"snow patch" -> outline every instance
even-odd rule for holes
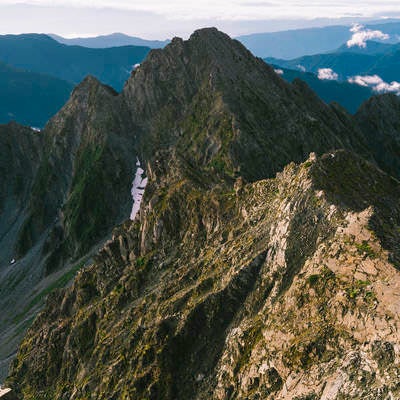
[[[359,24],[354,24],[350,30],[353,34],[350,40],[347,41],[347,47],[350,48],[356,46],[362,48],[366,48],[366,41],[374,39],[386,40],[391,37],[387,34],[386,34],[379,30],[374,30],[366,29],[363,25]]]
[[[147,177],[143,178],[144,171],[141,167],[141,162],[137,158],[136,167],[137,167],[134,180],[133,179],[131,193],[133,201],[132,212],[131,210],[130,219],[134,221],[139,211],[146,185],[147,185],[148,181]]]
[[[318,69],[318,79],[323,80],[337,80],[339,75],[330,68],[320,68],[322,69]]]

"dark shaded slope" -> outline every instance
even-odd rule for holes
[[[9,244],[1,246],[0,256],[0,264],[4,264],[10,261],[14,256],[10,242],[12,239],[7,238],[16,229],[15,225],[20,225],[29,200],[33,184],[43,153],[43,139],[42,134],[14,123],[4,125],[0,125],[0,175],[2,178],[0,182],[0,241],[4,240]]]
[[[300,85],[292,86],[276,75],[274,71],[260,59],[255,58],[241,44],[215,29],[206,29],[195,32],[187,42],[175,38],[164,50],[152,51],[147,59],[128,81],[123,93],[133,117],[144,132],[142,144],[146,157],[156,148],[175,145],[178,151],[200,167],[211,167],[233,177],[238,174],[250,180],[270,176],[289,162],[304,160],[310,151],[322,152],[336,148],[347,148],[363,152],[362,135],[352,126],[350,119],[325,105],[312,91]]]
[[[400,175],[400,101],[399,97],[393,94],[384,94],[386,95],[377,96],[364,103],[355,116],[358,123],[365,134],[370,146],[374,150],[374,155],[380,166],[394,176],[398,178]]]
[[[52,242],[63,242],[66,247],[65,251],[69,254],[76,252],[80,254],[89,249],[97,240],[101,239],[122,215],[122,209],[128,215],[129,185],[132,179],[135,161],[134,156],[133,138],[129,138],[130,124],[124,105],[112,88],[104,86],[94,78],[89,77],[75,89],[69,101],[63,108],[47,125],[43,133],[46,145],[42,163],[31,194],[28,220],[21,230],[17,249],[19,254],[24,254],[37,240],[40,235],[57,219],[58,240]],[[57,262],[62,262],[58,253]]]
[[[19,123],[37,127],[43,127],[46,123],[65,103],[68,99],[73,88],[73,84],[63,80],[46,75],[17,69],[0,62],[0,123],[6,123],[12,120],[18,121]]]
[[[29,280],[33,272],[28,268],[23,272],[16,266],[15,244],[17,240],[19,231],[26,220],[27,209],[35,177],[39,167],[43,152],[43,139],[41,133],[36,132],[29,128],[21,126],[15,123],[10,123],[6,125],[0,125],[0,243],[0,311],[0,361],[0,381],[6,376],[9,362],[21,338],[21,333],[25,331],[29,325],[23,321],[12,321],[20,310],[18,300],[24,296],[24,292],[30,290],[29,284],[20,284],[24,279]],[[18,329],[19,322],[23,324],[19,335],[13,328]],[[6,339],[3,335],[6,330],[10,333]]]
[[[26,179],[29,184],[24,185],[23,198],[17,201],[11,195],[7,197],[0,215],[0,226],[2,234],[0,241],[1,256],[0,261],[0,307],[3,311],[0,316],[0,379],[4,378],[8,365],[23,334],[42,305],[46,296],[52,289],[65,286],[90,257],[96,244],[104,240],[118,222],[128,218],[131,205],[130,189],[135,169],[135,152],[130,129],[131,125],[123,106],[113,89],[102,85],[93,78],[87,78],[73,93],[69,102],[49,123],[41,133],[27,132],[40,138],[40,157],[36,156],[36,146],[24,146],[19,152],[11,151],[8,145],[2,150],[4,165],[2,173],[2,183],[9,192],[21,190],[17,186]],[[24,159],[35,160],[35,165],[27,164]],[[15,263],[9,264],[13,258]]]
[[[194,383],[183,367],[175,370],[172,383],[169,370],[181,345],[201,356],[201,365],[211,374],[222,351],[226,331],[242,313],[240,304],[250,296],[257,277],[260,258],[275,243],[265,244],[271,229],[279,233],[285,218],[291,218],[288,253],[288,270],[283,274],[291,283],[307,257],[314,253],[317,238],[328,234],[324,220],[319,224],[317,200],[305,185],[296,186],[302,178],[291,172],[279,190],[271,180],[262,190],[256,181],[273,176],[291,161],[304,161],[312,150],[320,154],[344,148],[373,160],[372,152],[353,118],[338,106],[329,107],[303,82],[287,83],[260,59],[255,58],[241,44],[215,29],[204,29],[194,33],[187,42],[176,38],[165,49],[151,51],[146,61],[132,73],[121,94],[89,77],[75,89],[69,102],[49,123],[43,132],[43,152],[24,215],[27,219],[13,245],[19,257],[14,271],[21,271],[22,281],[13,275],[0,283],[1,288],[11,287],[11,277],[17,289],[24,288],[24,296],[14,306],[23,311],[16,317],[26,322],[35,314],[52,285],[62,286],[69,282],[74,272],[90,259],[115,226],[128,219],[131,202],[130,191],[137,155],[145,167],[149,180],[141,213],[141,223],[125,224],[88,272],[81,272],[82,279],[66,299],[57,298],[52,321],[45,327],[48,314],[43,314],[34,329],[41,325],[58,344],[52,349],[67,349],[48,352],[41,337],[33,339],[38,351],[35,363],[25,359],[26,353],[17,360],[14,384],[26,385],[27,396],[48,390],[50,398],[70,389],[78,375],[83,378],[88,363],[99,367],[92,381],[79,382],[81,396],[97,391],[107,398],[122,396],[124,390],[132,396],[149,394],[149,387],[157,380],[153,395],[191,397]],[[169,283],[179,290],[180,279],[200,285],[197,299],[186,311],[195,313],[180,326],[174,317],[185,297],[186,287],[177,294]],[[212,260],[220,251],[220,244],[235,238],[235,256],[215,262],[215,272],[225,276],[225,265],[233,267],[226,281],[217,278],[215,289],[217,295],[202,297],[203,292],[214,286]],[[150,328],[142,341],[142,324],[136,317],[145,314],[147,307],[159,309],[159,313],[172,317],[153,332]],[[108,332],[129,344],[133,357],[117,361],[109,353]],[[192,340],[198,314],[202,318],[206,340],[198,345]],[[261,234],[258,225],[278,192],[282,194],[272,208],[281,214],[278,220],[272,211]],[[10,308],[0,333],[8,340],[8,332],[18,326]],[[104,365],[124,369],[127,378],[118,382],[102,369]],[[143,356],[139,349],[146,348],[148,334],[163,347]],[[243,182],[251,182],[247,200],[236,202],[235,189],[240,199]],[[156,298],[169,299],[176,294],[178,304],[160,303]],[[297,200],[289,208],[280,209],[293,193]],[[133,336],[126,341],[121,326],[128,326]],[[217,332],[213,329],[213,309],[220,323]],[[176,387],[176,382],[189,378],[183,389]],[[209,342],[213,345],[209,357],[203,352]],[[127,312],[127,321],[118,320],[122,309]],[[170,329],[175,333],[172,342],[165,341]],[[55,329],[60,316],[69,320]],[[121,342],[117,341],[115,349],[119,358]],[[101,303],[100,311],[92,306],[92,301]],[[294,187],[287,193],[286,186],[293,183]],[[158,291],[158,285],[165,285],[165,291]],[[158,311],[144,325],[151,324]],[[106,377],[100,385],[97,380],[99,376]],[[157,360],[156,369],[151,369],[156,356]],[[261,290],[267,295],[269,284]],[[279,291],[288,290],[287,282]],[[99,334],[97,321],[103,325]],[[285,215],[294,208],[294,215]],[[82,305],[85,311],[76,313]],[[276,266],[283,261],[281,254]]]

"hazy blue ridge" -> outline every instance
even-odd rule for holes
[[[26,71],[17,69],[0,62],[0,123],[6,123],[13,120],[17,121],[22,124],[37,127],[43,127],[50,117],[56,114],[68,99],[72,90],[74,85],[71,83],[60,79],[39,73]]]
[[[40,34],[25,34],[21,35],[6,35],[0,36],[0,60],[15,67],[35,72],[47,74],[76,84],[83,80],[87,75],[93,75],[104,83],[109,85],[118,91],[121,90],[135,64],[140,63],[150,51],[150,47],[136,46],[127,46],[102,49],[91,49],[79,46],[68,46],[60,43],[46,35]]]
[[[54,34],[49,34],[50,38],[51,37],[60,43],[68,45],[76,45],[91,48],[104,48],[126,46],[143,46],[151,48],[162,48],[166,46],[171,40],[149,40],[143,39],[139,37],[130,36],[122,33],[113,33],[108,35],[101,35],[94,37],[89,37],[65,38],[61,36]]]

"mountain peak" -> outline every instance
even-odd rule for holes
[[[227,34],[221,31],[220,31],[215,27],[207,27],[199,29],[198,29],[193,32],[190,37],[189,40],[194,40],[198,38],[205,40],[203,39],[218,38],[228,40],[233,40]]]
[[[221,66],[231,66],[233,53],[238,53],[246,58],[251,56],[251,53],[239,42],[231,38],[226,34],[213,27],[209,28],[204,28],[197,30],[190,36],[188,40],[184,40],[179,37],[174,37],[170,43],[163,49],[152,50],[143,64],[154,63],[161,63],[168,62],[169,67],[173,67],[180,60],[165,60],[165,57],[170,58],[172,55],[178,58],[182,58],[185,64],[195,63],[199,65],[198,69],[204,72],[212,66],[218,61],[222,61]]]
[[[23,149],[11,131],[0,137],[0,170],[6,178],[0,184],[0,231],[14,235],[0,242],[0,264],[8,274],[2,276],[0,303],[0,343],[17,339],[51,287],[65,286],[77,269],[81,269],[73,285],[48,297],[47,307],[31,328],[13,364],[9,384],[27,400],[41,398],[137,398],[166,399],[323,398],[332,393],[332,386],[341,388],[340,397],[376,398],[391,391],[399,399],[398,372],[395,357],[400,335],[391,328],[400,325],[399,300],[393,297],[400,284],[399,266],[400,184],[367,160],[397,149],[383,135],[389,131],[397,139],[399,112],[374,107],[354,118],[339,108],[326,105],[301,81],[291,85],[236,41],[212,27],[197,31],[186,41],[176,38],[165,49],[153,51],[134,71],[120,95],[89,75],[75,90],[70,100],[39,135],[27,130]],[[146,186],[138,221],[128,220],[135,187]],[[135,178],[135,165],[146,170],[147,186]],[[391,105],[394,97],[380,97],[376,101]],[[385,118],[390,125],[373,125]],[[377,392],[367,394],[370,382]]]
[[[116,95],[118,94],[112,87],[104,84],[99,80],[95,77],[91,75],[87,75],[83,80],[82,82],[81,82],[74,88],[73,95],[75,95],[78,93],[83,93],[89,92],[92,90],[101,89],[109,93],[109,94]]]
[[[216,169],[233,178],[239,174],[248,180],[271,177],[290,160],[301,162],[313,151],[320,153],[332,149],[359,146],[360,139],[352,128],[343,123],[337,112],[325,104],[315,95],[300,85],[291,85],[278,76],[270,66],[254,56],[239,42],[214,28],[204,28],[193,33],[187,41],[176,37],[165,49],[152,50],[146,60],[133,72],[124,89],[123,95],[141,132],[138,136],[144,159],[150,159],[160,149],[174,146],[200,168]]]

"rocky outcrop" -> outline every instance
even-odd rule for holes
[[[4,388],[4,389],[0,387],[0,398],[3,400],[17,400],[17,399],[14,395],[14,394],[11,389],[7,388]]]
[[[23,255],[27,252],[49,226],[56,225],[54,235],[50,237],[51,242],[63,241],[63,252],[70,256],[82,255],[98,240],[102,238],[121,216],[121,209],[128,207],[129,193],[121,196],[123,189],[128,188],[132,177],[134,147],[132,138],[127,137],[130,127],[124,108],[116,93],[110,88],[101,84],[94,77],[88,77],[74,91],[70,100],[63,108],[47,125],[43,133],[45,144],[44,154],[31,196],[28,221],[21,230],[18,245],[18,252]],[[117,203],[119,207],[111,208],[111,203]],[[55,270],[58,266],[49,266],[48,270]],[[56,258],[62,259],[62,255],[58,251]]]
[[[218,186],[205,193],[189,181],[175,182],[163,196],[153,197],[142,213],[142,223],[127,223],[116,230],[93,264],[81,271],[72,287],[53,295],[27,335],[14,364],[9,383],[23,394],[23,398],[52,398],[81,399],[91,396],[99,399],[124,398],[205,399],[310,398],[333,399],[398,397],[398,376],[397,356],[398,326],[396,288],[400,281],[400,273],[390,260],[395,249],[384,245],[378,229],[374,231],[374,218],[400,226],[398,198],[400,185],[390,177],[351,153],[335,152],[299,165],[291,164],[273,179],[248,184],[238,183],[234,192]],[[340,168],[344,173],[332,175],[324,187],[326,172]],[[371,181],[381,184],[379,192],[370,192]],[[358,196],[366,199],[363,204],[348,202]],[[386,214],[389,203],[393,214]]]
[[[156,150],[173,146],[200,169],[207,168],[232,177],[241,176],[248,180],[271,177],[291,161],[302,162],[312,151],[320,153],[339,148],[351,149],[362,154],[368,153],[362,135],[345,112],[327,106],[304,84],[291,85],[279,77],[270,66],[255,57],[237,41],[213,28],[196,31],[187,42],[176,37],[164,50],[152,50],[146,60],[133,72],[124,89],[123,95],[135,121],[142,132],[138,139],[145,159],[150,159]]]
[[[312,398],[335,399],[398,395],[396,289],[400,256],[399,248],[399,181],[379,169],[393,172],[378,154],[370,137],[363,133],[364,125],[337,106],[326,106],[300,81],[291,86],[237,42],[212,28],[195,32],[187,42],[177,38],[163,50],[156,50],[133,72],[120,95],[89,77],[76,89],[67,105],[50,121],[43,133],[43,150],[24,216],[28,222],[20,228],[15,248],[21,258],[1,287],[24,289],[23,299],[12,307],[21,310],[17,316],[8,315],[3,329],[25,331],[51,288],[66,286],[80,269],[73,285],[49,295],[44,311],[37,317],[19,349],[8,382],[25,399],[144,398],[182,399],[275,398]],[[130,189],[138,155],[149,179],[138,221],[126,222],[131,206]]]
[[[73,277],[75,272],[92,254],[99,242],[103,242],[114,226],[129,215],[131,200],[129,192],[134,172],[135,161],[134,138],[130,136],[130,124],[120,100],[114,91],[90,77],[75,89],[70,100],[60,112],[51,120],[43,131],[38,132],[12,124],[0,128],[0,147],[2,148],[0,166],[3,177],[0,186],[0,309],[4,311],[0,316],[0,382],[4,378],[9,363],[21,338],[51,289],[65,286]]]

